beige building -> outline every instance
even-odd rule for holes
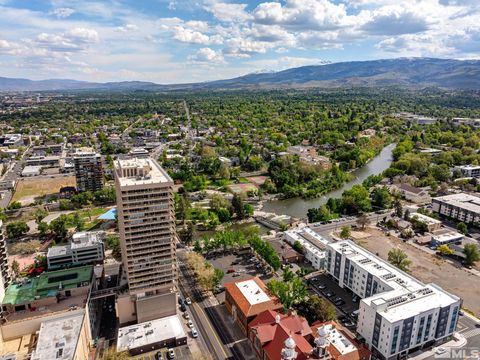
[[[148,321],[176,314],[176,290],[177,276],[176,253],[176,239],[173,194],[173,181],[157,162],[151,159],[142,159],[134,158],[117,160],[115,164],[115,177],[117,201],[117,209],[123,265],[129,289],[128,293],[119,296],[117,302],[117,308],[120,324]]]

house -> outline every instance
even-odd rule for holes
[[[461,243],[464,238],[464,235],[455,231],[446,229],[442,229],[444,230],[439,230],[432,233],[432,235],[430,245],[435,248],[441,245],[456,244]]]
[[[291,245],[281,240],[273,239],[268,241],[272,246],[275,250],[275,251],[282,260],[283,264],[296,263],[302,263],[304,260],[304,255],[293,249]]]
[[[422,204],[431,202],[431,198],[426,189],[418,188],[406,183],[398,183],[396,184],[390,185],[390,191],[396,191],[400,193],[402,197],[409,201],[419,204]]]
[[[480,176],[480,166],[476,165],[462,165],[460,166],[455,166],[453,170],[458,171],[461,175],[463,177],[468,177],[479,178]]]
[[[442,223],[442,222],[438,220],[420,213],[412,213],[410,217],[411,219],[415,219],[420,222],[425,223],[429,232],[430,232],[441,229]]]
[[[264,311],[269,310],[277,311],[283,307],[278,299],[270,294],[266,286],[261,279],[257,277],[253,277],[249,279],[231,282],[225,284],[225,305],[232,318],[239,326],[246,336],[248,329],[248,324],[259,314]]]

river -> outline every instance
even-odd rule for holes
[[[378,155],[364,166],[352,172],[354,180],[344,184],[344,186],[334,191],[328,193],[320,197],[311,199],[304,199],[299,197],[282,200],[273,200],[265,202],[262,211],[289,215],[293,217],[300,218],[305,218],[309,208],[319,207],[321,205],[326,203],[329,198],[338,198],[342,196],[343,191],[352,188],[353,185],[360,184],[369,176],[373,174],[375,175],[379,174],[388,168],[393,160],[392,156],[392,152],[396,144],[390,144],[382,149],[379,155]]]

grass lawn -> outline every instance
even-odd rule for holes
[[[42,197],[46,195],[50,195],[57,194],[62,187],[67,186],[76,186],[75,176],[47,178],[44,177],[36,179],[23,179],[18,182],[16,190],[11,202],[18,201],[24,204],[29,204],[34,202],[36,197]]]

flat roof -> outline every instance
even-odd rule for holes
[[[148,158],[134,158],[130,159],[118,159],[115,163],[115,167],[117,178],[121,186],[127,186],[142,185],[160,183],[173,183],[173,181],[164,169],[155,160]],[[148,172],[147,176],[138,177],[134,176],[124,177],[122,173],[122,169],[142,169],[144,168],[148,168]]]
[[[432,235],[432,240],[435,240],[439,242],[443,242],[450,241],[456,239],[463,239],[464,235],[455,231],[451,230],[445,230],[447,231],[442,231],[434,232]]]
[[[167,317],[129,326],[123,327],[118,330],[117,345],[117,351],[119,352],[126,351],[151,344],[161,342],[172,338],[179,339],[186,337],[186,334],[183,328],[182,323],[178,315],[173,315]]]
[[[480,197],[465,193],[461,193],[457,194],[453,194],[434,198],[434,200],[448,204],[457,207],[477,213],[480,213]]]
[[[36,349],[32,352],[31,360],[49,360],[53,359],[68,360],[73,360],[81,330],[84,317],[84,314],[76,314],[74,315],[69,315],[49,321],[45,321],[41,323]]]
[[[356,346],[343,334],[339,331],[331,324],[327,324],[323,326],[326,331],[328,335],[327,336],[330,341],[330,345],[336,348],[337,351],[342,355],[352,352],[357,350]]]
[[[30,278],[18,283],[11,283],[6,289],[2,304],[7,304],[18,305],[27,303],[40,298],[52,297],[56,296],[59,290],[66,290],[89,285],[92,279],[93,266],[82,266],[73,268],[54,271],[45,272],[36,277]]]
[[[237,288],[238,287],[242,294],[249,303],[251,305],[255,305],[261,303],[266,302],[271,300],[267,293],[252,279],[236,283]]]
[[[417,220],[418,220],[427,224],[441,224],[441,221],[425,215],[420,213],[413,213],[412,215],[411,213],[411,218],[415,218],[416,216]]]
[[[463,165],[455,166],[455,168],[467,170],[480,170],[480,165],[473,165],[469,164],[467,165]]]

